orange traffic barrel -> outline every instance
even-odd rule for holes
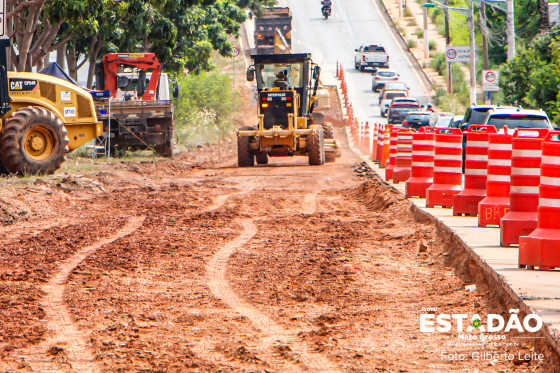
[[[363,122],[362,125],[362,131],[360,141],[360,147],[363,153],[364,153],[368,154],[370,146],[369,145],[370,137],[370,133],[369,122]]]
[[[378,143],[376,153],[376,159],[380,166],[380,167],[384,167],[384,165],[382,165],[383,149],[384,143],[384,125],[379,123],[378,128]]]
[[[478,209],[478,224],[481,228],[490,225],[500,226],[500,219],[506,214],[509,209],[510,178],[511,170],[512,142],[512,137],[511,132],[504,126],[504,133],[489,134],[488,167],[487,181],[486,185],[487,193],[486,197],[479,202]]]
[[[488,162],[488,149],[489,145],[488,138],[488,133],[497,133],[495,126],[477,125],[471,125],[466,133],[466,141],[464,166],[464,190],[455,196],[453,204],[453,215],[465,215],[476,216],[478,212],[478,204],[486,195],[487,168]]]
[[[542,270],[548,270],[560,267],[560,131],[553,131],[548,134],[542,145],[542,159],[540,173],[538,216],[537,228],[528,236],[521,236],[519,240],[519,267],[533,269],[537,267]]]
[[[372,161],[376,161],[378,159],[377,156],[378,139],[379,141],[378,134],[378,128],[379,124],[377,123],[373,123],[370,131],[370,135],[372,136],[371,144],[372,142],[371,153],[370,151]]]
[[[500,238],[501,246],[509,246],[519,243],[519,237],[529,235],[537,226],[537,211],[539,195],[540,175],[540,167],[542,155],[542,143],[550,130],[542,128],[519,129],[514,133],[512,141],[512,155],[510,191],[510,209],[500,221]]]
[[[393,176],[393,171],[395,167],[396,161],[397,139],[398,128],[394,127],[390,129],[389,147],[389,151],[388,164],[385,171],[385,177],[386,181],[392,180]]]
[[[411,169],[411,177],[406,181],[405,188],[405,193],[406,197],[417,197],[426,198],[426,189],[433,184],[433,180],[435,148],[435,136],[438,128],[433,127],[420,127],[417,133],[413,133]]]
[[[390,142],[392,125],[386,124],[384,127],[383,137],[384,136],[382,153],[382,157],[381,161],[380,166],[384,168],[388,166],[389,155],[390,149]]]
[[[395,167],[393,171],[393,182],[397,183],[408,180],[411,174],[412,152],[412,145],[414,129],[408,128],[400,128],[397,134],[397,143],[395,161]]]
[[[426,200],[427,207],[431,207],[440,206],[446,208],[453,206],[453,197],[462,191],[462,142],[463,136],[461,130],[457,128],[439,128],[436,133],[436,139],[434,163],[434,171],[433,184],[427,189]]]

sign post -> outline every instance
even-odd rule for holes
[[[239,54],[239,50],[237,47],[233,47],[232,53],[233,59],[233,87],[235,91],[235,72],[236,58]]]
[[[491,104],[491,92],[500,91],[498,83],[499,81],[499,70],[482,70],[482,83],[483,91],[488,92],[488,99]]]

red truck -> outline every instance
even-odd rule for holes
[[[166,74],[162,72],[162,66],[154,53],[111,53],[104,56],[101,62],[96,63],[96,90],[109,90],[111,101],[97,101],[96,106],[99,113],[99,119],[103,121],[105,132],[109,132],[111,149],[134,150],[152,149],[158,154],[165,157],[171,157],[173,153],[172,141],[173,137],[173,102],[169,96],[169,82]],[[173,86],[173,96],[178,97],[178,84]]]

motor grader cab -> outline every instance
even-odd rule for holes
[[[77,148],[102,134],[102,123],[98,122],[92,97],[89,92],[69,82],[52,76],[36,73],[6,71],[6,48],[10,46],[9,39],[0,39],[0,171],[21,174],[52,174],[59,168],[65,159],[66,153]]]
[[[243,127],[238,130],[238,166],[249,167],[258,164],[267,164],[269,156],[307,156],[310,165],[321,165],[326,161],[331,163],[340,152],[334,137],[334,129],[331,123],[321,123],[313,117],[313,109],[316,101],[321,67],[312,62],[310,54],[251,55],[254,63],[247,69],[247,80],[256,81],[258,96],[258,124],[253,127]]]

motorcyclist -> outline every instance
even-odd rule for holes
[[[331,0],[323,0],[321,1],[322,7],[322,9],[321,10],[323,14],[325,8],[331,8],[332,4]]]
[[[434,110],[431,104],[428,103],[426,107],[426,111],[430,112],[434,112]]]

